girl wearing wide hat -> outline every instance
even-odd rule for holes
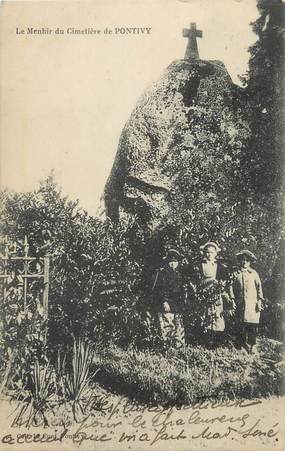
[[[239,269],[234,274],[233,289],[237,306],[237,321],[239,344],[244,347],[250,354],[254,351],[256,343],[258,325],[260,320],[260,313],[262,309],[263,294],[261,280],[256,270],[251,266],[257,259],[255,255],[250,251],[245,249],[238,252],[236,255],[239,265]]]

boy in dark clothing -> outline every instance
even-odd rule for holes
[[[183,315],[185,300],[185,294],[183,288],[182,278],[178,269],[179,265],[180,254],[174,249],[168,249],[162,267],[157,270],[155,274],[152,289],[153,309],[156,313],[158,318],[160,332],[161,336],[164,341],[170,340],[174,346],[178,348],[185,345],[185,336],[183,320]]]

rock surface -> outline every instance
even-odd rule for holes
[[[197,172],[208,171],[212,158],[224,159],[226,164],[231,163],[233,159],[231,152],[239,152],[238,132],[232,106],[235,88],[223,63],[219,61],[189,60],[178,60],[170,64],[160,79],[149,88],[139,100],[122,132],[114,164],[105,188],[105,203],[107,215],[116,221],[123,211],[135,216],[141,224],[151,230],[156,230],[171,214],[180,215],[179,205],[190,209],[193,190],[195,182],[199,183]],[[207,192],[208,188],[206,183],[200,190]]]

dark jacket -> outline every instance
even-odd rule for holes
[[[152,310],[156,312],[165,312],[163,305],[166,301],[169,305],[171,313],[182,313],[184,309],[184,293],[182,279],[181,275],[179,270],[174,270],[166,265],[160,269],[156,270],[153,276],[153,283],[151,289],[151,298]]]

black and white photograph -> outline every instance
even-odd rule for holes
[[[1,450],[83,450],[268,451],[284,451],[284,314],[285,310],[284,175],[285,116],[284,111],[285,2],[281,0],[16,0],[0,1],[0,446]]]

